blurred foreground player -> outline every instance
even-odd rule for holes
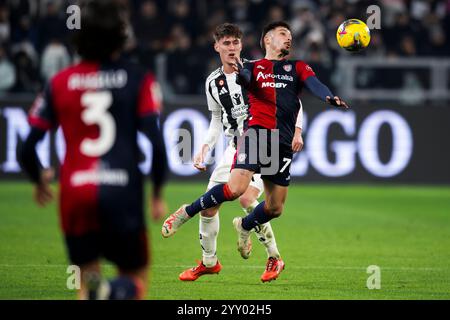
[[[49,185],[53,175],[50,170],[43,170],[34,148],[47,131],[61,125],[66,143],[66,155],[60,171],[60,220],[70,261],[81,268],[81,282],[80,299],[138,299],[145,298],[149,258],[143,202],[143,178],[138,166],[140,155],[137,143],[137,131],[144,133],[153,144],[153,157],[152,176],[153,183],[152,216],[156,219],[164,215],[165,206],[161,194],[167,171],[167,158],[164,142],[159,126],[160,95],[158,85],[152,74],[143,72],[120,58],[120,53],[126,39],[125,32],[126,23],[121,14],[121,8],[114,0],[86,1],[81,8],[81,29],[75,35],[75,45],[82,59],[80,63],[64,70],[51,79],[41,96],[37,98],[28,116],[32,129],[19,155],[23,167],[35,184],[34,198],[42,207],[54,198]],[[100,258],[105,258],[114,263],[120,275],[111,281],[102,280],[100,276]]]

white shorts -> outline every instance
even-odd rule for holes
[[[217,165],[215,169],[211,175],[210,180],[208,186],[208,190],[216,185],[226,183],[228,182],[232,165],[233,165],[234,157],[236,150],[232,145],[228,145],[219,164]],[[263,181],[260,174],[254,174],[251,183],[250,181],[250,186],[256,187],[259,191],[258,198],[260,197],[264,190],[264,186]]]

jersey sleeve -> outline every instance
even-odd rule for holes
[[[42,92],[38,95],[33,103],[28,116],[28,120],[31,126],[38,129],[45,130],[49,130],[57,126],[56,119],[55,110],[53,104],[51,90],[51,86],[49,83]]]
[[[147,73],[144,77],[139,90],[138,107],[138,116],[142,117],[160,112],[162,105],[162,96],[161,89],[153,74]]]
[[[302,61],[297,61],[296,64],[296,70],[297,74],[301,81],[305,82],[307,78],[311,76],[315,76],[315,73],[309,65]]]
[[[207,144],[210,150],[212,150],[216,144],[222,132],[222,130],[221,111],[212,111],[211,114],[211,119],[208,131],[204,139],[204,144]]]
[[[206,83],[205,84],[205,89],[207,100],[208,107],[209,111],[221,111],[221,107],[220,105],[213,96],[212,93],[212,83],[214,80],[207,79]]]

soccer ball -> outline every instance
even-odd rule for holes
[[[370,31],[366,24],[362,21],[357,19],[350,19],[343,22],[339,27],[336,34],[337,41],[340,47],[348,51],[353,52],[357,52],[365,48],[369,45],[371,37],[370,35]]]

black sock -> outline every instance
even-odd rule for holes
[[[248,230],[248,231],[254,228],[255,226],[263,224],[271,220],[272,218],[265,213],[265,208],[264,210],[265,202],[266,201],[262,201],[253,211],[242,220],[242,226],[244,230]]]
[[[122,276],[110,281],[109,280],[110,287],[110,291],[109,300],[128,300],[137,299],[139,295],[139,289],[136,283],[131,277]]]

